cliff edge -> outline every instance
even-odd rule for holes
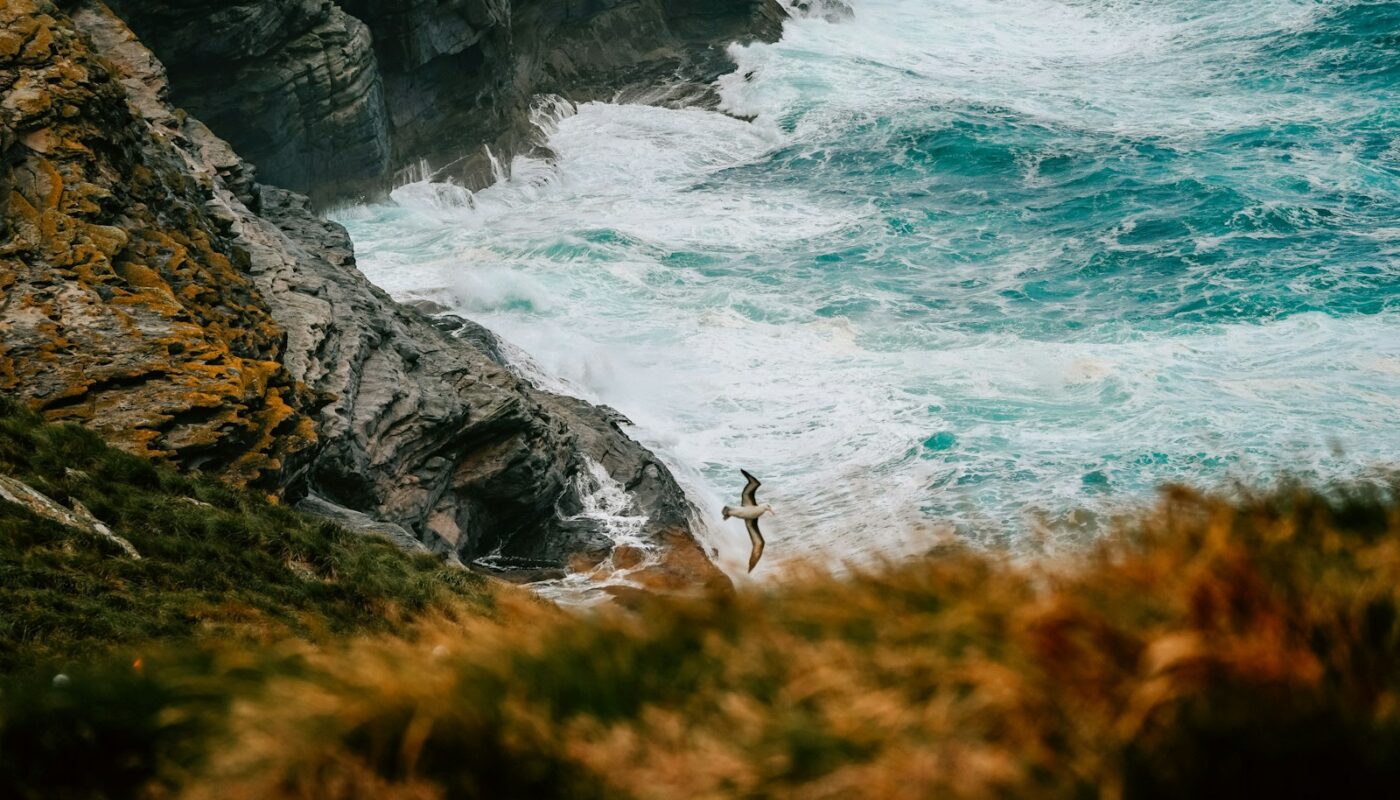
[[[691,534],[692,509],[666,467],[624,433],[617,413],[538,390],[493,359],[488,335],[462,320],[456,332],[394,302],[359,273],[344,229],[311,213],[307,197],[256,183],[251,167],[197,119],[171,106],[165,69],[115,14],[95,0],[57,5],[49,0],[10,0],[0,11],[0,307],[0,391],[15,394],[49,419],[86,424],[129,451],[265,489],[349,522],[361,511],[447,554],[539,568],[606,560],[613,546],[600,521],[586,513],[602,482],[625,489],[627,508],[654,549],[645,558],[643,583],[669,587],[725,580],[701,553]]]

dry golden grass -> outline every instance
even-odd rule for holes
[[[811,573],[769,590],[695,599],[654,598],[633,612],[608,612],[583,618],[506,594],[493,621],[468,615],[424,621],[407,637],[375,637],[317,649],[300,644],[303,669],[273,677],[234,704],[226,737],[185,791],[190,798],[788,798],[1358,796],[1400,785],[1400,510],[1392,483],[1324,494],[1294,488],[1231,503],[1178,490],[1087,554],[1041,566],[957,548],[835,579]]]

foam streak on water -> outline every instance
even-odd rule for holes
[[[510,180],[474,195],[449,186],[407,185],[387,204],[343,212],[367,275],[398,296],[430,296],[491,327],[576,392],[622,409],[710,512],[738,492],[740,465],[760,475],[780,517],[765,519],[771,564],[793,556],[847,557],[917,547],[929,526],[1015,540],[1031,521],[1143,499],[1164,480],[1216,485],[1291,472],[1327,479],[1400,460],[1400,38],[1400,4],[1353,2],[857,0],[853,20],[794,20],[780,43],[735,49],[741,69],[721,81],[726,109],[754,123],[712,112],[594,104],[551,112],[556,163],[517,161]],[[748,551],[741,525],[716,525],[711,536],[733,566]]]

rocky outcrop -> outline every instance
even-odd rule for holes
[[[778,37],[784,12],[777,0],[276,0],[203,1],[197,0],[113,0],[113,5],[172,71],[175,99],[258,166],[264,179],[326,201],[383,190],[404,167],[479,189],[516,153],[538,151],[542,144],[529,119],[530,104],[538,96],[555,95],[574,102],[618,97],[656,103],[689,104],[715,101],[709,82],[732,67],[724,49],[731,41]]]
[[[311,400],[281,366],[284,335],[247,272],[247,255],[233,247],[224,221],[209,212],[213,178],[194,174],[173,140],[180,136],[179,123],[170,111],[139,124],[127,101],[129,90],[48,1],[7,0],[0,9],[0,237],[0,390],[21,394],[50,419],[83,423],[135,453],[229,474],[238,481],[271,486],[294,472],[315,439],[310,419],[296,410]]]
[[[140,561],[141,555],[128,540],[116,534],[104,523],[99,520],[78,500],[72,499],[72,510],[68,509],[27,484],[12,477],[0,475],[0,500],[20,507],[38,516],[49,519],[73,530],[103,539],[114,545],[126,556]]]
[[[576,518],[590,488],[579,481],[589,460],[603,465],[609,475],[628,487],[650,536],[688,528],[688,507],[669,472],[619,429],[620,417],[580,401],[541,392],[496,361],[480,330],[468,325],[461,339],[416,311],[398,305],[354,269],[353,251],[343,228],[311,213],[305,197],[261,186],[261,218],[241,221],[238,229],[248,249],[254,277],[288,335],[285,365],[296,379],[331,399],[316,415],[322,444],[305,478],[307,490],[343,506],[376,508],[379,519],[403,525],[434,545],[468,556],[493,553],[505,561],[558,565],[577,552],[607,552],[612,543],[596,525]]]
[[[95,0],[71,3],[67,17],[49,0],[9,0],[0,13],[0,179],[6,224],[0,258],[0,389],[20,396],[51,419],[71,420],[96,428],[130,451],[273,488],[355,529],[401,539],[404,531],[435,550],[468,559],[490,554],[502,564],[557,568],[579,554],[606,559],[613,542],[586,512],[598,472],[627,489],[627,507],[671,582],[723,580],[689,535],[690,508],[668,470],[623,432],[616,413],[539,390],[501,365],[491,335],[465,321],[449,327],[395,303],[358,272],[345,230],[311,213],[308,198],[254,182],[251,168],[203,124],[168,105],[165,71],[119,19]]]
[[[317,517],[331,520],[341,527],[361,535],[378,537],[390,541],[403,551],[413,553],[430,553],[429,548],[411,532],[402,526],[378,520],[364,513],[347,508],[314,494],[310,494],[300,499],[297,504],[297,509]],[[458,566],[461,562],[455,554],[450,554],[448,559]]]

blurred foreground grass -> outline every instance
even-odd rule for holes
[[[462,579],[260,503],[132,464],[71,430],[41,427],[15,433],[12,413],[0,442],[32,435],[67,442],[64,459],[45,467],[43,440],[0,451],[0,466],[43,477],[45,491],[74,493],[146,553],[168,553],[149,575],[114,557],[62,550],[63,530],[0,515],[4,548],[0,598],[8,675],[0,684],[0,795],[30,798],[601,798],[1248,797],[1391,796],[1400,782],[1400,504],[1394,479],[1322,491],[1291,487],[1228,502],[1177,489],[1086,553],[1035,565],[958,547],[844,576],[796,575],[767,591],[643,600],[635,610],[576,615],[543,605],[516,591],[459,585]],[[62,462],[84,458],[92,482],[150,494],[106,500],[58,476]],[[209,520],[187,503],[163,512],[161,493],[195,494],[218,507]],[[293,558],[317,566],[319,580],[291,584],[275,567]],[[240,614],[187,615],[232,602],[257,611],[251,628]],[[214,556],[209,539],[239,541],[237,552]]]

